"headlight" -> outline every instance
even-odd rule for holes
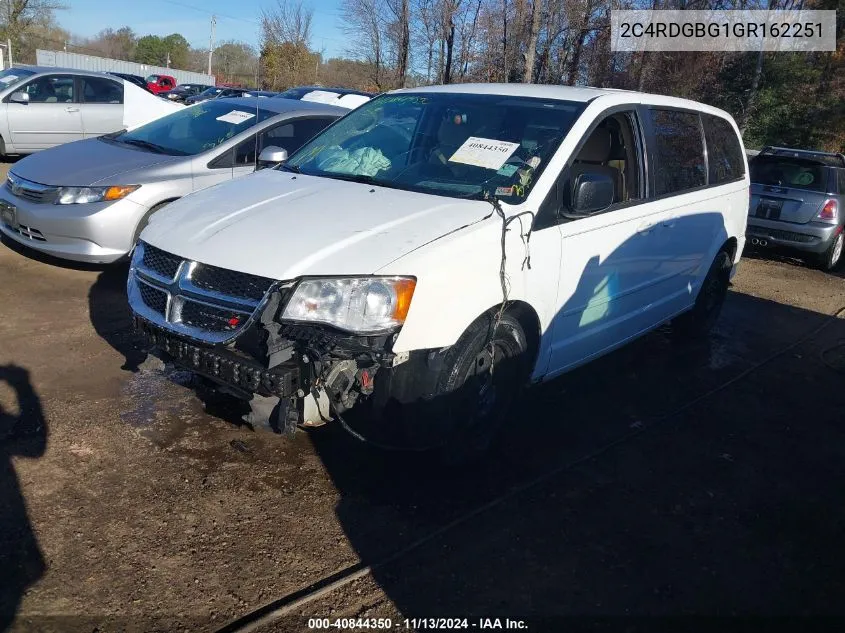
[[[403,277],[365,277],[361,278],[308,279],[301,281],[286,306],[282,316],[284,320],[327,324],[348,331],[363,334],[388,331],[404,324],[417,281],[413,278]]]
[[[77,204],[107,201],[113,201],[120,200],[138,189],[141,185],[134,185],[130,186],[92,187],[59,187],[58,194],[55,204]]]

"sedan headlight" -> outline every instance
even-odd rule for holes
[[[415,278],[403,277],[365,277],[361,278],[305,279],[298,284],[282,315],[282,320],[327,324],[353,333],[368,334],[389,331],[403,324],[407,316],[416,283]]]
[[[60,187],[55,204],[67,205],[120,200],[138,189],[141,185],[133,185],[129,186],[91,187]]]

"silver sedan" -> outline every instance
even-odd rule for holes
[[[285,99],[244,98],[212,100],[184,109],[133,129],[63,145],[28,156],[14,165],[0,191],[0,233],[33,249],[61,258],[92,263],[110,263],[125,257],[133,248],[139,234],[153,213],[168,203],[187,194],[248,173],[280,160],[349,110],[326,105]]]

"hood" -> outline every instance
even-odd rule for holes
[[[88,186],[98,184],[133,184],[131,183],[115,183],[113,179],[128,172],[183,159],[184,157],[163,155],[104,141],[94,138],[64,144],[27,156],[14,165],[11,171],[22,178],[43,184],[61,186]]]
[[[400,257],[444,235],[491,216],[492,208],[487,202],[462,200],[273,170],[263,171],[197,192],[172,203],[155,215],[140,238],[157,247],[185,258],[229,269],[277,279],[289,279],[304,275],[332,275],[371,274]]]

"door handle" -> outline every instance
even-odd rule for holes
[[[65,110],[66,112],[71,113],[79,112],[79,108],[75,107],[67,107]]]
[[[640,224],[637,229],[637,233],[642,234],[647,234],[655,227],[655,223],[651,222],[645,222],[647,223]]]

